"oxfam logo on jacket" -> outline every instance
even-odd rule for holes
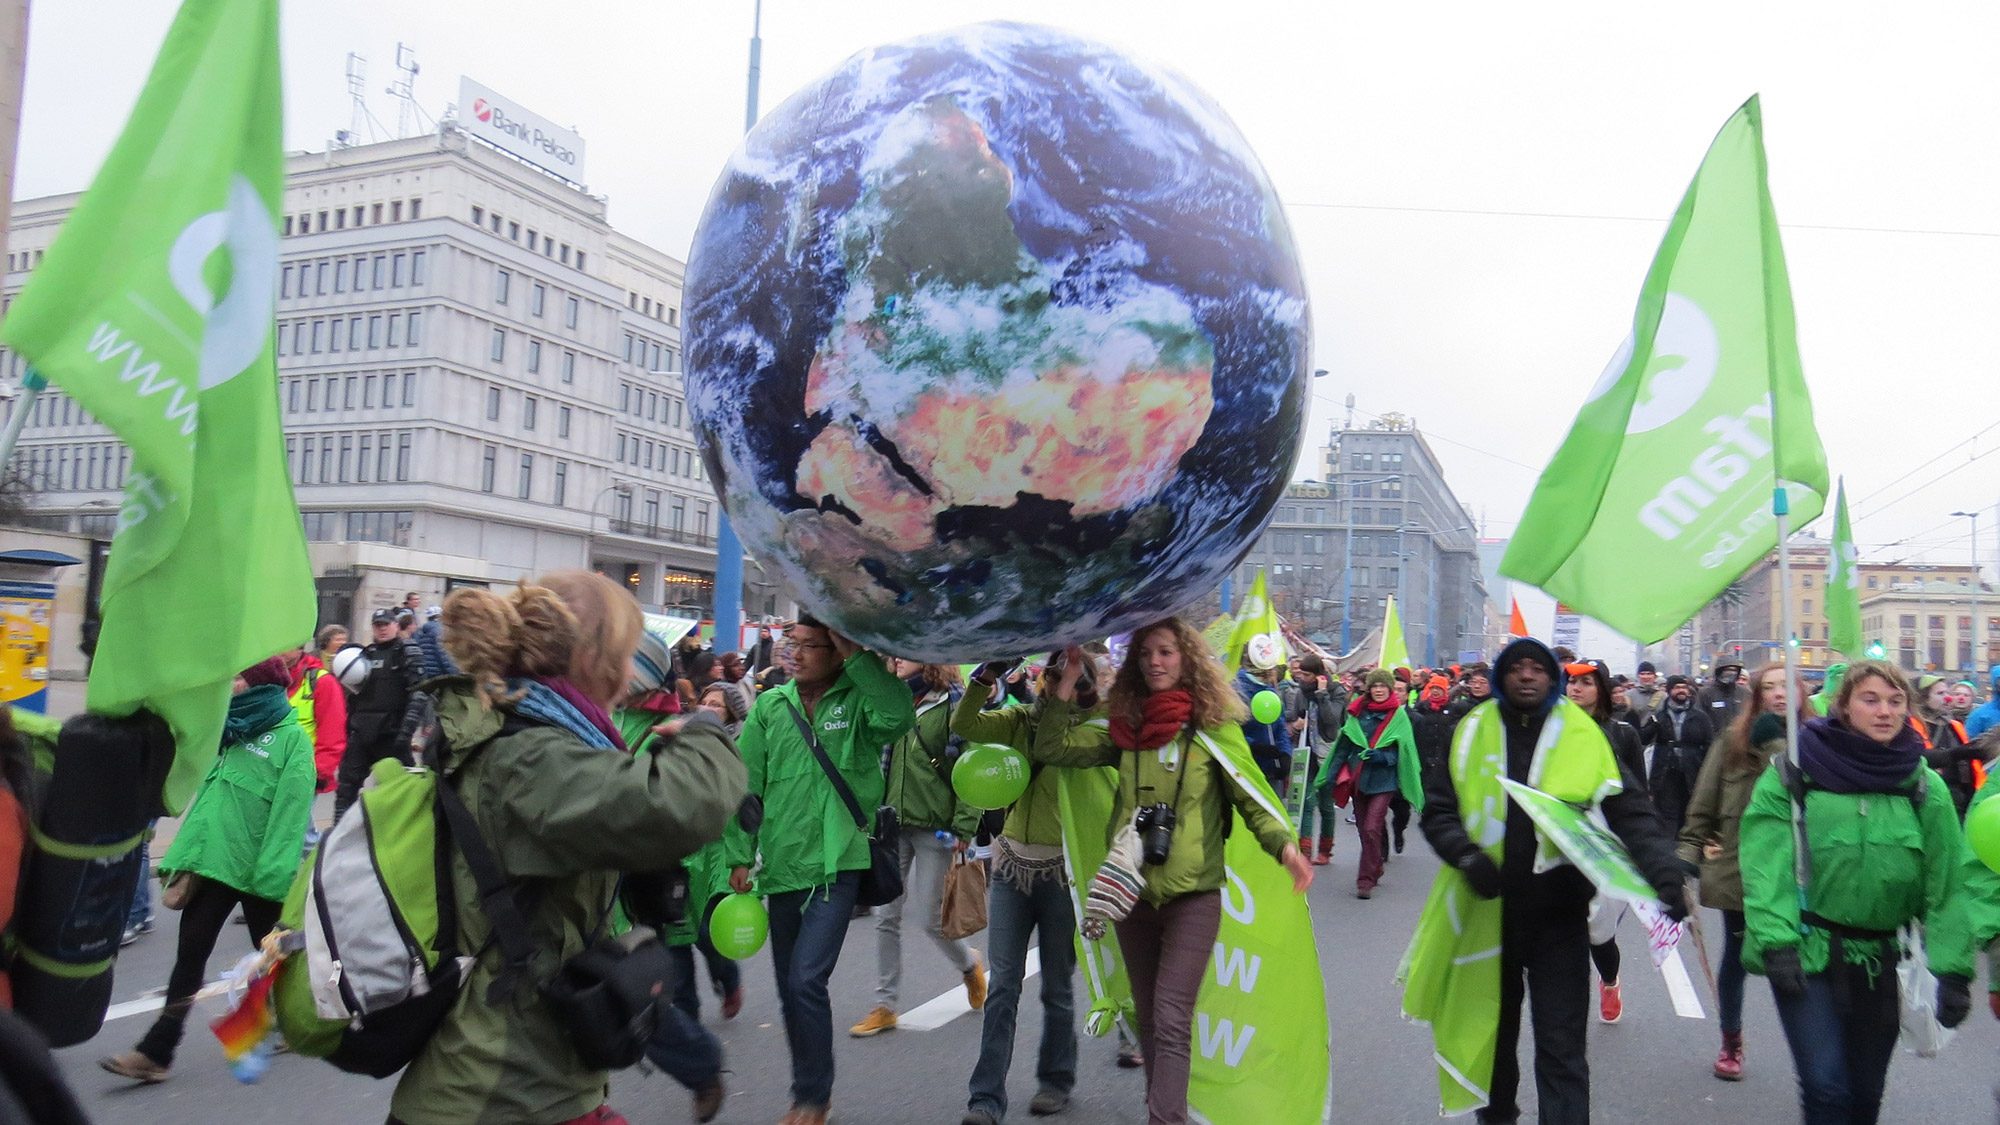
[[[205,392],[242,374],[263,352],[273,325],[279,250],[274,221],[259,192],[247,177],[239,173],[231,176],[225,209],[199,215],[184,228],[170,248],[167,273],[177,293],[204,321],[199,358],[198,389]],[[218,269],[214,259],[217,251],[227,251],[226,269]]]
[[[1663,481],[1652,497],[1639,505],[1636,520],[1659,540],[1672,542],[1700,521],[1702,513],[1738,490],[1737,485],[1762,475],[1754,463],[1771,455],[1769,436],[1771,407],[1768,395],[1759,395],[1734,412],[1725,410],[1697,424],[1689,415],[1709,392],[1722,358],[1720,339],[1713,320],[1699,304],[1679,293],[1666,294],[1650,358],[1638,375],[1640,382],[1625,430],[1627,442],[1620,460],[1646,471],[1672,473],[1678,464],[1686,467]],[[1629,335],[1589,396],[1593,402],[1631,374],[1635,339]]]

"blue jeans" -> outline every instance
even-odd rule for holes
[[[722,1049],[719,1040],[700,1025],[698,1018],[698,998],[692,1013],[680,1003],[682,990],[696,991],[689,985],[694,975],[693,946],[670,947],[676,977],[674,1003],[661,1006],[659,1023],[646,1049],[647,1059],[690,1090],[698,1090],[718,1079],[722,1064]]]
[[[1303,803],[1299,835],[1301,839],[1310,840],[1316,837],[1324,837],[1329,843],[1334,839],[1337,809],[1331,782],[1316,791],[1313,787],[1324,764],[1323,758],[1315,758],[1309,763],[1306,795]]]
[[[125,925],[128,930],[149,920],[153,915],[150,890],[151,869],[150,850],[152,835],[158,821],[151,821],[140,846],[141,858],[133,898],[129,908]]]
[[[1720,1030],[1727,1033],[1741,1032],[1742,1026],[1742,1010],[1747,972],[1742,963],[1742,952],[1746,922],[1744,912],[1724,909],[1722,914],[1725,929],[1722,959],[1717,975],[1717,995],[1719,1008]]]
[[[1899,996],[1892,954],[1871,979],[1866,966],[1835,962],[1824,972],[1807,975],[1805,994],[1793,997],[1773,988],[1773,994],[1793,1058],[1799,1086],[1803,1125],[1874,1125],[1878,1118],[1887,1071],[1896,1049],[1899,1032]]]
[[[709,978],[716,989],[725,997],[740,987],[741,971],[736,962],[722,956],[714,950],[705,926],[701,926],[696,944],[670,947],[670,952],[676,967],[677,977],[672,1004],[692,1019],[699,1021],[701,1010],[699,979],[695,964],[695,951],[700,951],[706,964]]]
[[[1039,1087],[1067,1094],[1074,1086],[1078,1044],[1075,1030],[1073,976],[1076,965],[1075,945],[1076,923],[1070,892],[1061,878],[1043,878],[1026,894],[1007,882],[995,879],[990,885],[987,954],[990,966],[989,994],[984,1008],[979,1058],[969,1084],[968,1109],[985,1110],[1002,1119],[1007,1109],[1006,1082],[1014,1051],[1016,1024],[1030,934],[1039,932],[1043,1027],[1037,1069]]]
[[[829,1105],[834,1078],[833,1029],[828,988],[856,903],[860,872],[844,871],[828,886],[772,895],[768,900],[770,938],[774,971],[793,1069],[792,1100],[796,1105],[821,1109]]]

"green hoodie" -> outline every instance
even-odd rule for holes
[[[695,944],[698,939],[698,927],[706,916],[707,907],[716,898],[730,893],[727,881],[729,871],[721,862],[722,844],[719,837],[682,860],[681,865],[688,878],[688,895],[685,919],[662,936],[669,946],[675,947]],[[651,749],[665,744],[654,738],[652,747],[647,747],[651,727],[690,717],[627,707],[614,713],[612,719],[627,747],[637,753],[644,747]],[[621,909],[619,932],[629,927],[629,921],[623,918]]]
[[[1225,880],[1224,845],[1232,805],[1267,853],[1276,860],[1293,840],[1289,825],[1274,816],[1189,732],[1157,751],[1126,752],[1114,744],[1106,723],[1091,720],[1073,703],[1054,697],[1046,699],[1028,756],[1044,764],[1071,767],[1117,766],[1120,774],[1112,818],[1106,825],[1107,840],[1122,826],[1131,823],[1138,805],[1173,804],[1177,817],[1166,864],[1144,867],[1143,900],[1158,907],[1182,895],[1219,889]],[[1239,723],[1227,722],[1201,731],[1237,763],[1255,769]],[[1247,774],[1261,783],[1261,772]]]
[[[569,1121],[602,1104],[608,1076],[581,1063],[562,1024],[539,995],[538,985],[579,952],[606,912],[620,870],[653,870],[685,858],[718,836],[743,799],[745,773],[720,726],[710,718],[694,718],[676,739],[637,756],[591,747],[566,729],[515,719],[507,709],[484,709],[465,676],[430,681],[445,742],[444,765],[508,879],[532,882],[539,894],[529,923],[535,946],[531,976],[502,1001],[489,996],[502,962],[464,857],[455,855],[451,884],[458,903],[461,949],[481,950],[451,1011],[397,1083],[389,1111],[407,1125],[501,1125]]]
[[[160,866],[162,873],[187,871],[259,898],[282,902],[299,867],[317,781],[312,740],[299,723],[282,688],[260,684],[232,697],[226,729],[245,736],[224,746],[202,784]]]
[[[1806,841],[1812,865],[1805,909],[1830,921],[1859,929],[1892,931],[1913,920],[1924,922],[1926,953],[1933,973],[1972,975],[1973,959],[1963,887],[1963,841],[1949,789],[1929,767],[1920,765],[1909,781],[1928,774],[1921,817],[1907,793],[1840,794],[1809,788],[1805,804]],[[1818,926],[1802,926],[1794,862],[1792,799],[1775,767],[1758,779],[1740,823],[1740,855],[1746,923],[1743,964],[1761,975],[1766,950],[1798,946],[1804,972],[1824,972],[1830,958],[1829,932]],[[1893,970],[1897,954],[1879,941],[1845,939],[1846,959]]]
[[[828,885],[842,872],[870,867],[868,844],[874,810],[883,803],[885,780],[881,765],[883,747],[901,738],[915,722],[910,690],[872,652],[860,651],[850,656],[809,717],[800,705],[797,681],[764,692],[755,703],[738,740],[751,791],[764,802],[761,831],[751,834],[732,818],[724,835],[724,862],[729,868],[746,867],[761,857],[756,883],[758,895],[771,895]],[[858,827],[801,734],[792,707],[812,725],[823,749],[847,782],[870,823],[866,829]]]
[[[982,811],[958,800],[950,781],[947,751],[950,738],[951,699],[941,692],[915,703],[915,719],[911,729],[891,746],[887,756],[885,803],[897,809],[900,824],[906,828],[933,831],[943,830],[968,840],[977,831]]]

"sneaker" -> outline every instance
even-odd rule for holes
[[[156,1062],[138,1050],[133,1050],[99,1060],[100,1067],[110,1073],[145,1084],[156,1084],[166,1081],[170,1075],[169,1068]]]
[[[1363,886],[1357,887],[1356,894],[1356,898],[1366,900],[1372,898],[1372,887]]]
[[[740,984],[735,988],[723,996],[721,1007],[722,1013],[725,1019],[734,1019],[741,1011],[744,1001],[744,990]]]
[[[897,1014],[884,1007],[879,1006],[874,1009],[861,1021],[850,1028],[850,1035],[859,1038],[871,1037],[886,1031],[894,1030],[898,1023]]]
[[[1116,1056],[1116,1065],[1123,1069],[1139,1069],[1144,1067],[1144,1061],[1143,1054],[1137,1045],[1121,1043]],[[1996,1091],[1996,1095],[2000,1097],[2000,1091]]]
[[[120,941],[120,946],[124,947],[132,945],[141,937],[154,931],[154,918],[149,915],[140,922],[127,927],[123,930]]]
[[[992,1112],[982,1109],[970,1109],[962,1116],[961,1125],[1000,1125],[1000,1119]]]
[[[1606,983],[1600,982],[1600,1021],[1606,1024],[1615,1024],[1621,1020],[1623,1008],[1622,1003],[1621,986],[1615,982]]]
[[[984,970],[975,953],[975,964],[962,975],[967,992],[967,999],[970,1008],[975,1011],[983,1010],[987,997],[987,983]]]
[[[695,1090],[693,1100],[693,1114],[696,1122],[703,1123],[711,1121],[719,1114],[726,1097],[726,1089],[719,1074],[715,1079]]]
[[[816,1107],[794,1104],[780,1121],[780,1125],[826,1125],[830,1107],[820,1106]]]
[[[1050,1116],[1063,1112],[1069,1105],[1070,1097],[1067,1092],[1046,1088],[1038,1091],[1029,1102],[1029,1111],[1032,1116]]]

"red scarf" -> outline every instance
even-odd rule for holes
[[[1192,698],[1186,690],[1175,689],[1149,695],[1144,701],[1142,724],[1135,732],[1122,716],[1114,717],[1109,722],[1110,733],[1114,744],[1127,751],[1155,750],[1167,744],[1187,725],[1192,713]]]
[[[1373,712],[1386,712],[1394,710],[1398,706],[1392,693],[1389,699],[1376,703],[1365,694],[1355,699],[1349,706],[1348,713],[1358,718],[1364,711]]]

